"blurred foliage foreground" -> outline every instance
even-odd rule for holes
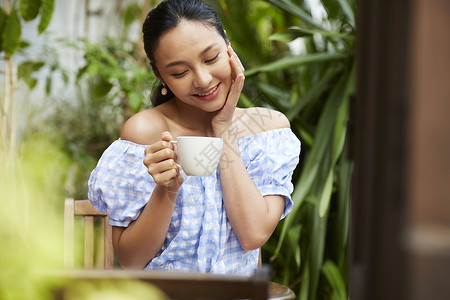
[[[313,16],[311,1],[273,0],[241,0],[237,6],[234,0],[206,0],[214,7],[222,21],[233,46],[246,68],[246,83],[239,103],[240,107],[261,106],[272,107],[284,113],[290,120],[292,129],[302,142],[300,163],[293,177],[295,188],[292,198],[295,204],[292,212],[278,227],[263,249],[263,262],[269,263],[273,269],[273,280],[292,287],[298,299],[321,299],[343,300],[348,298],[347,254],[349,219],[350,180],[352,164],[347,155],[347,123],[349,115],[349,102],[354,90],[355,75],[354,48],[356,4],[354,0],[328,0],[314,1],[322,14]],[[23,142],[16,157],[2,156],[1,189],[2,204],[0,236],[2,240],[0,263],[0,299],[44,299],[49,296],[45,284],[33,284],[32,269],[61,267],[62,241],[62,209],[64,195],[79,199],[87,197],[86,181],[104,149],[119,135],[120,127],[129,116],[149,106],[148,95],[154,78],[140,51],[139,41],[128,41],[126,30],[132,22],[142,20],[140,6],[150,1],[137,0],[122,3],[123,28],[117,31],[123,34],[96,44],[86,40],[57,42],[54,48],[48,44],[40,57],[28,59],[18,66],[18,76],[32,91],[42,79],[47,93],[44,113],[33,119],[22,135]],[[56,49],[65,46],[82,53],[82,63],[73,76],[61,67]],[[68,86],[75,86],[75,91],[67,99],[56,89],[55,78],[59,78]],[[16,40],[13,48],[7,46],[6,58],[27,45]],[[21,22],[15,11],[7,15],[9,27]],[[35,114],[40,114],[30,99],[27,104]]]
[[[0,196],[2,207],[0,211],[0,299],[5,300],[30,299],[49,300],[61,297],[68,300],[91,299],[130,299],[167,299],[160,291],[150,285],[135,281],[110,282],[106,281],[94,285],[87,282],[75,282],[51,276],[51,271],[61,270],[63,266],[63,235],[62,202],[60,198],[66,176],[65,168],[71,162],[66,153],[46,139],[29,139],[23,144],[20,153],[16,156],[6,156],[0,152]]]

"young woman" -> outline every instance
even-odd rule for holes
[[[200,0],[168,0],[162,2],[148,14],[143,26],[144,46],[152,67],[161,84],[152,97],[154,107],[136,114],[125,123],[120,138],[105,151],[89,180],[89,198],[97,209],[108,213],[109,222],[113,227],[113,245],[121,266],[131,268],[251,275],[257,267],[260,247],[267,241],[278,223],[292,208],[291,193],[293,189],[291,178],[299,158],[300,142],[292,132],[287,118],[281,113],[264,108],[240,109],[236,107],[244,82],[244,68],[232,47],[214,11]],[[223,138],[224,146],[217,170],[210,177],[188,177],[178,168],[176,153],[170,141],[179,136],[210,136]]]

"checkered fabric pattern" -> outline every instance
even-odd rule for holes
[[[251,275],[257,267],[259,250],[246,251],[241,246],[228,220],[222,196],[218,170],[213,175],[206,177],[192,177],[184,175],[185,179],[178,194],[171,222],[164,245],[156,257],[144,269],[188,272],[209,272],[221,274]],[[89,180],[89,198],[98,211],[107,212],[110,225],[125,227],[137,218],[149,199],[156,184],[148,173],[143,163],[145,145],[141,145],[118,139],[104,153],[93,171]],[[291,211],[293,205],[290,195],[293,191],[292,174],[299,160],[300,142],[289,128],[272,130],[238,139],[238,144],[243,161],[250,176],[263,195],[282,195],[286,201],[282,219]]]

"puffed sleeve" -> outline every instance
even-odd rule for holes
[[[110,225],[125,227],[137,218],[149,199],[152,192],[156,184],[148,173],[147,169],[143,163],[145,146],[118,139],[105,150],[96,167],[92,172],[88,182],[89,190],[88,195],[91,202],[97,210],[108,214],[108,221]]]
[[[247,159],[243,159],[250,177],[258,188],[263,196],[270,195],[282,195],[285,201],[285,207],[281,218],[283,218],[292,210],[293,204],[291,197],[291,193],[293,192],[292,175],[299,161],[300,147],[300,142],[293,132],[287,128],[267,131],[250,137],[245,148],[243,156],[247,156]]]

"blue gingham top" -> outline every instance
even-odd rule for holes
[[[241,246],[228,220],[222,196],[218,170],[208,177],[190,177],[186,175],[177,197],[169,229],[163,246],[155,258],[149,262],[145,269],[187,272],[209,272],[221,274],[251,275],[257,267],[259,250],[246,251]],[[89,199],[97,210],[108,213],[109,225],[125,227],[137,218],[149,199],[156,184],[143,163],[145,146],[120,139],[114,142],[104,153],[100,159],[96,168],[92,171],[89,181]],[[300,142],[289,128],[271,130],[242,138],[237,140],[243,161],[250,177],[263,195],[281,195],[286,200],[282,219],[291,211],[293,205],[290,195],[294,189],[290,179],[299,160]]]

